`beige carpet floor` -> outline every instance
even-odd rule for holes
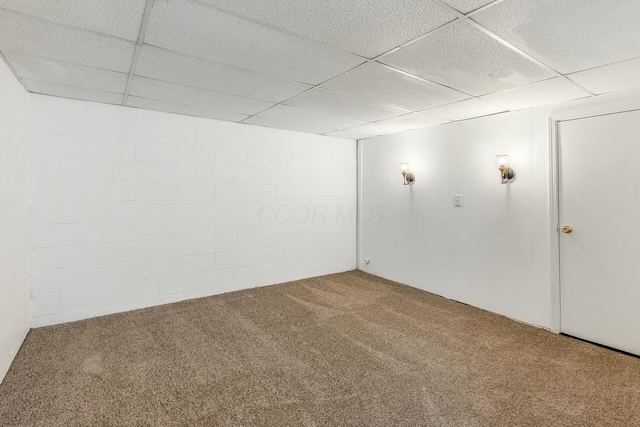
[[[627,426],[640,425],[640,359],[518,323],[484,311],[360,272],[355,271],[244,291],[33,330],[29,334],[0,389],[0,424],[4,426],[252,426]]]

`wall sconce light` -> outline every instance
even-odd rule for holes
[[[408,163],[404,162],[400,163],[401,171],[401,173],[403,177],[403,185],[407,185],[412,184],[415,180],[415,175],[412,173],[408,172]]]
[[[497,155],[496,157],[502,179],[502,184],[507,184],[510,180],[514,179],[516,175],[514,170],[509,167],[508,168],[510,159],[508,155]]]

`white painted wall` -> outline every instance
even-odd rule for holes
[[[33,305],[34,327],[75,320],[230,291],[353,269],[356,262],[356,145],[354,141],[127,108],[32,95],[32,175]]]
[[[29,207],[28,202],[29,170],[29,96],[2,60],[0,60],[0,382],[1,382],[29,330],[31,322],[29,302],[30,286],[29,229]]]
[[[359,266],[365,271],[522,321],[548,328],[551,323],[550,247],[548,108],[504,114],[360,141],[360,193],[361,213]],[[495,155],[509,154],[518,177],[511,184],[501,185]],[[399,164],[406,160],[417,177],[414,186],[402,186]],[[453,196],[456,192],[463,195],[463,207],[453,207]],[[362,261],[370,258],[369,266]]]

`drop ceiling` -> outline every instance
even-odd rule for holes
[[[640,30],[640,1],[631,0],[259,0],[0,0],[0,54],[29,92],[341,137],[359,139],[634,88],[640,86]]]

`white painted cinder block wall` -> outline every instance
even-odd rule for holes
[[[263,285],[354,269],[356,264],[356,145],[354,141],[120,107],[32,95],[31,197],[32,201],[33,325],[37,327]]]
[[[30,328],[31,318],[29,302],[30,285],[29,228],[28,188],[29,184],[29,95],[5,64],[0,59],[0,380],[1,382]]]
[[[503,114],[393,135],[360,141],[360,198],[362,218],[359,267],[365,271],[522,321],[547,328],[551,327],[549,168],[548,119],[551,107]],[[518,177],[511,184],[501,185],[495,155],[509,154]],[[413,186],[403,186],[399,163],[407,161],[417,178]],[[454,207],[453,194],[463,194],[463,207]],[[368,257],[370,265],[363,263]]]

